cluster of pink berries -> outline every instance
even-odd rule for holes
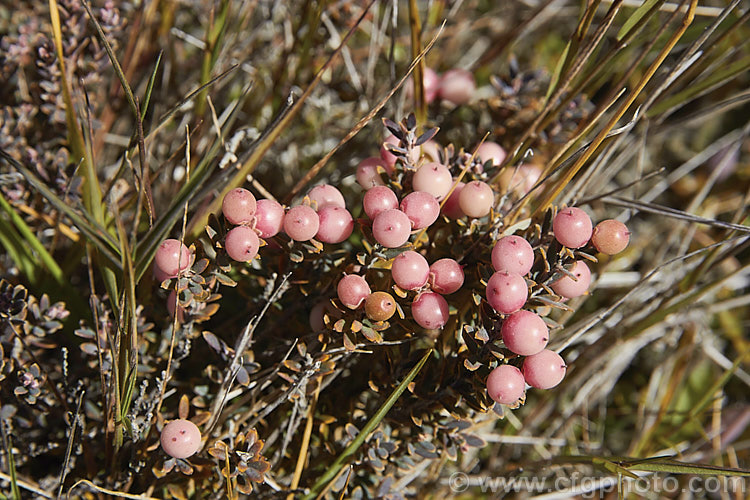
[[[413,191],[402,198],[400,203],[396,194],[389,187],[385,186],[377,173],[360,184],[367,189],[363,201],[365,213],[372,221],[372,235],[378,243],[387,248],[396,248],[402,246],[407,242],[412,231],[429,228],[437,219],[441,212],[440,201],[447,197],[442,209],[443,214],[451,218],[458,218],[467,215],[474,218],[480,218],[489,214],[495,203],[495,193],[488,183],[480,181],[472,181],[467,184],[455,182],[448,167],[440,163],[431,161],[423,164],[417,168],[411,179]],[[368,159],[359,165],[374,163]]]
[[[423,87],[426,101],[428,104],[434,101],[438,97],[455,105],[462,105],[470,102],[476,90],[476,83],[473,75],[470,71],[461,69],[452,69],[447,71],[441,75],[431,68],[425,67],[423,78]],[[407,87],[407,98],[413,96],[413,81]]]
[[[252,260],[257,254],[260,243],[259,238],[269,238],[283,231],[294,241],[309,241],[314,238],[325,243],[339,243],[345,240],[351,235],[354,225],[353,218],[346,208],[343,196],[339,190],[333,186],[325,184],[316,186],[307,194],[311,204],[301,204],[290,208],[285,214],[282,206],[274,200],[263,199],[256,202],[253,194],[242,188],[237,188],[227,193],[222,203],[222,210],[225,217],[231,224],[240,224],[228,232],[226,236],[225,244],[228,255],[234,260],[244,262]]]
[[[523,309],[528,297],[528,289],[524,277],[534,265],[534,253],[531,244],[524,238],[514,235],[504,237],[497,241],[492,251],[492,264],[495,272],[488,281],[486,293],[487,301],[498,312],[508,316],[503,319],[501,334],[505,347],[517,356],[525,356],[521,369],[509,364],[498,365],[490,374],[486,383],[489,396],[495,401],[502,404],[514,404],[524,396],[526,384],[534,388],[548,389],[558,385],[565,375],[566,366],[559,354],[546,348],[549,336],[549,330],[544,320],[534,312]],[[580,208],[570,207],[562,210],[553,218],[552,227],[555,240],[562,246],[572,249],[582,248],[590,241],[597,251],[610,255],[618,253],[628,245],[629,233],[625,225],[615,220],[603,220],[594,229],[588,215]],[[576,297],[584,294],[590,285],[591,275],[587,263],[577,259],[568,273],[551,284],[552,290],[564,299]]]
[[[455,260],[447,258],[441,259],[430,265],[420,253],[410,250],[400,254],[393,259],[391,270],[392,279],[401,291],[414,291],[418,292],[411,305],[412,316],[419,325],[427,329],[438,329],[443,327],[449,319],[449,305],[443,296],[459,291],[464,282],[464,273],[462,267]],[[366,316],[375,321],[385,321],[393,315],[396,309],[396,302],[389,293],[378,291],[372,293],[369,285],[364,277],[354,274],[344,275],[337,285],[337,294],[341,303],[348,308],[357,309],[364,303]]]

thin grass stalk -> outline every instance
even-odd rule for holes
[[[361,15],[354,23],[342,40],[339,45],[320,69],[298,100],[293,104],[289,111],[269,133],[265,139],[258,143],[248,159],[244,162],[231,179],[225,185],[216,198],[204,212],[191,222],[190,236],[194,237],[204,229],[209,213],[216,213],[226,193],[242,184],[247,175],[251,174],[271,146],[301,110],[303,105],[320,82],[324,74],[333,64],[337,57],[365,18],[370,9],[376,0],[371,0],[363,8]]]
[[[404,379],[394,390],[384,403],[352,441],[337,458],[333,463],[318,479],[311,488],[309,492],[304,496],[304,500],[311,500],[332,480],[337,476],[348,460],[359,448],[374,431],[391,408],[400,397],[420,371],[434,351],[430,348],[420,360],[410,371]]]
[[[614,114],[592,142],[592,144],[563,175],[556,184],[546,191],[533,214],[537,215],[546,209],[561,191],[597,150],[608,134],[637,98],[690,25],[694,18],[694,12],[697,5],[697,0],[691,0],[686,14],[680,26],[661,51],[635,87],[629,94],[625,101]]]

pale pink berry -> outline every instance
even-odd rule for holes
[[[174,318],[176,312],[178,322],[182,323],[184,320],[185,309],[178,304],[178,299],[176,291],[172,289],[169,294],[167,298],[167,309],[169,313],[171,318]]]
[[[273,237],[281,231],[283,226],[284,210],[282,206],[276,201],[269,199],[262,199],[257,202],[256,215],[256,224],[255,228],[259,233],[260,237],[265,238]]]
[[[458,219],[466,215],[461,209],[459,202],[461,190],[465,187],[465,183],[459,182],[442,207],[442,213],[446,216],[452,219]]]
[[[343,277],[339,282],[337,286],[337,292],[339,300],[347,307],[351,309],[357,309],[370,294],[371,292],[369,285],[363,276],[351,274]]]
[[[440,82],[440,77],[438,73],[429,67],[425,67],[423,74],[423,86],[426,104],[428,104],[434,101],[438,94]],[[406,84],[406,98],[409,100],[413,99],[414,93],[414,81],[412,76]]]
[[[324,243],[340,243],[349,238],[353,231],[354,225],[353,219],[349,211],[344,208],[338,206],[328,205],[323,208],[318,210],[319,222],[319,228],[315,238]]]
[[[255,231],[247,226],[237,226],[228,232],[225,239],[225,248],[230,258],[238,262],[249,262],[257,255],[260,245],[260,241]]]
[[[591,281],[591,273],[589,268],[585,262],[581,261],[576,261],[570,271],[576,277],[576,281],[566,275],[561,278],[550,285],[553,291],[559,295],[568,298],[574,298],[582,295],[587,291]]]
[[[394,170],[397,159],[395,155],[386,149],[385,144],[382,144],[380,150],[380,155],[382,160],[390,171]],[[408,152],[408,161],[414,165],[420,158],[420,147],[415,147]],[[389,135],[385,140],[385,143],[387,143],[402,147],[400,144],[400,140],[393,135]]]
[[[476,158],[478,158],[482,164],[491,161],[491,166],[499,166],[505,159],[507,155],[506,151],[498,143],[490,141],[486,141],[479,146],[478,147],[476,153]]]
[[[504,271],[517,274],[524,276],[530,271],[534,261],[534,255],[533,250],[529,242],[525,239],[516,235],[512,235],[504,237],[497,241],[493,248],[491,257],[493,268],[497,271]]]
[[[313,332],[325,331],[326,327],[324,316],[328,314],[329,320],[335,320],[341,317],[341,312],[332,305],[330,301],[326,299],[316,303],[311,310],[309,316],[309,320],[310,326]]]
[[[400,205],[400,209],[405,213],[412,223],[412,229],[421,229],[431,226],[437,219],[440,212],[440,205],[432,194],[420,191],[414,191],[403,198]]]
[[[430,274],[429,280],[432,290],[436,292],[444,295],[453,293],[459,290],[462,286],[465,278],[463,268],[454,259],[444,258],[433,263],[430,267]]]
[[[438,329],[443,327],[447,322],[449,318],[449,307],[445,299],[439,294],[432,292],[425,292],[416,297],[412,304],[412,315],[415,321],[421,326],[426,329]]]
[[[363,160],[357,167],[356,176],[357,181],[363,189],[367,190],[377,185],[385,185],[378,170],[378,167],[382,167],[389,176],[394,171],[393,167],[388,165],[380,157],[371,157]]]
[[[528,294],[528,289],[524,278],[519,275],[505,272],[495,272],[488,281],[486,295],[489,304],[497,311],[504,314],[509,314],[521,309],[527,300]]]
[[[387,248],[396,248],[402,246],[408,241],[411,230],[411,222],[407,216],[401,211],[397,209],[390,209],[384,211],[377,215],[373,221],[372,231],[374,237],[378,243]]]
[[[154,265],[152,269],[153,269],[153,276],[155,280],[159,283],[160,283],[172,277],[172,276],[168,274],[163,271],[156,265]]]
[[[553,232],[556,240],[561,244],[569,248],[579,248],[584,246],[588,242],[592,235],[592,223],[590,217],[582,209],[575,207],[569,207],[560,211],[553,220]]]
[[[167,454],[175,458],[182,459],[188,458],[197,452],[201,446],[201,434],[197,426],[191,421],[184,419],[177,419],[169,422],[163,427],[160,438],[161,446]]]
[[[519,310],[506,318],[503,323],[501,330],[503,341],[506,347],[515,354],[526,356],[536,354],[545,348],[547,344],[549,335],[548,327],[544,321],[539,315],[527,310]]]
[[[319,228],[319,216],[312,208],[306,205],[298,205],[290,209],[284,217],[284,231],[292,240],[299,241],[308,241],[315,237]]]
[[[392,265],[391,272],[395,283],[401,288],[405,290],[417,290],[426,284],[429,276],[430,269],[427,260],[420,254],[414,251],[405,251],[394,258]]]
[[[222,211],[226,219],[232,224],[243,224],[251,221],[256,211],[256,200],[251,192],[243,188],[237,188],[228,192],[225,196],[222,202]]]
[[[363,198],[363,203],[364,211],[370,219],[374,219],[379,213],[389,209],[397,209],[399,205],[398,199],[395,193],[388,187],[379,185],[380,186],[375,186],[367,190]]]
[[[537,165],[522,164],[517,167],[508,167],[504,168],[499,177],[498,181],[500,186],[503,191],[513,191],[519,194],[527,194],[541,177],[541,170]]]
[[[440,152],[443,148],[435,140],[431,139],[421,145],[422,154],[429,161],[440,162]]]
[[[459,196],[459,205],[463,213],[474,218],[480,218],[489,214],[491,209],[494,204],[494,193],[491,187],[487,183],[479,181],[472,181],[465,185]]]
[[[157,250],[155,257],[155,264],[167,277],[171,278],[176,277],[180,272],[189,268],[192,263],[192,255],[189,249],[177,239],[166,239],[160,245]]]
[[[564,377],[566,372],[566,366],[564,361],[560,355],[553,351],[545,349],[538,353],[525,358],[523,365],[523,374],[526,381],[530,386],[541,389],[549,389],[558,385]]]
[[[519,369],[511,365],[504,364],[498,366],[491,371],[486,383],[488,393],[489,397],[497,403],[507,405],[511,405],[515,403],[524,396],[526,387],[524,377]]]
[[[599,222],[594,229],[591,240],[593,244],[599,252],[609,255],[614,255],[624,250],[627,246],[629,242],[630,233],[626,225],[616,220],[610,219]]]
[[[327,184],[321,184],[312,188],[308,194],[308,196],[313,203],[312,205],[319,211],[323,208],[330,205],[342,208],[346,208],[345,200],[341,192],[334,186]]]
[[[476,85],[473,74],[467,70],[459,69],[452,69],[443,74],[440,81],[439,94],[441,98],[456,105],[461,105],[470,102],[476,89]]]
[[[444,165],[434,162],[430,162],[421,166],[414,174],[412,181],[413,191],[423,191],[432,194],[436,199],[440,200],[448,194],[453,184],[453,179],[448,168]]]

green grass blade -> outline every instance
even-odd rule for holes
[[[118,61],[110,44],[100,24],[94,15],[87,0],[80,0],[88,15],[90,20],[95,26],[98,38],[103,45],[118,78],[126,95],[126,99],[135,117],[139,117],[134,95],[130,86],[127,81],[121,66]]]
[[[57,209],[71,220],[74,225],[85,235],[90,243],[110,261],[119,266],[119,247],[112,237],[108,232],[73,209],[69,204],[62,200],[45,185],[32,171],[16,160],[4,150],[0,148],[0,157],[4,159],[24,177],[26,181]]]
[[[629,471],[634,471],[657,472],[675,474],[684,474],[720,476],[750,477],[750,470],[716,466],[704,464],[692,464],[666,458],[658,458],[653,460],[645,460],[626,467]]]
[[[84,180],[82,190],[84,207],[91,213],[97,222],[102,223],[104,219],[104,214],[102,208],[102,194],[96,170],[86,150],[84,138],[76,116],[65,66],[65,60],[63,51],[62,32],[57,0],[49,0],[50,17],[55,44],[55,49],[60,69],[61,88],[65,105],[66,121],[72,159],[75,163],[82,162],[81,174]]]
[[[63,283],[63,272],[55,260],[37,238],[22,218],[18,214],[8,202],[2,194],[0,194],[0,207],[8,216],[25,243],[34,251],[56,282]]]
[[[627,20],[620,29],[617,34],[616,38],[619,42],[629,36],[631,30],[639,24],[639,23],[654,6],[664,1],[665,0],[648,0],[639,7],[636,10]]]
[[[655,105],[647,112],[647,116],[651,117],[655,117],[674,108],[680,107],[692,100],[740,75],[745,73],[750,67],[750,57],[745,57],[730,64],[726,67],[713,73],[701,82],[693,83],[688,87]]]
[[[15,500],[20,500],[21,498],[20,489],[18,483],[13,452],[12,435],[7,433],[3,430],[4,440],[7,447],[7,457],[9,472],[11,487],[12,498]],[[1,423],[0,425],[3,425],[3,429],[5,428],[5,423]]]
[[[432,354],[434,350],[429,350],[407,375],[401,383],[394,390],[385,402],[335,461],[315,483],[308,494],[303,498],[307,500],[315,498],[320,491],[332,480],[336,477],[348,458],[353,455],[366,439],[377,427],[390,409],[400,397],[407,387],[414,379]]]
[[[30,254],[27,247],[23,245],[21,237],[17,233],[11,223],[0,216],[0,244],[6,251],[12,260],[18,267],[22,274],[26,276],[30,283],[37,284],[37,275],[32,256]]]
[[[141,108],[141,113],[140,118],[141,120],[145,119],[153,89],[163,53],[163,51],[160,51],[155,64],[154,69],[151,74],[149,80]]]

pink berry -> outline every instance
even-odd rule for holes
[[[380,154],[381,158],[386,165],[389,171],[393,172],[397,159],[397,157],[385,148],[385,144],[380,147]],[[408,161],[414,165],[420,158],[420,147],[415,147],[408,153]],[[400,147],[400,140],[390,134],[385,140],[385,143],[389,143]]]
[[[491,161],[491,166],[498,166],[503,162],[507,155],[504,149],[500,145],[495,142],[490,141],[486,141],[479,146],[478,147],[476,153],[476,158],[478,158],[482,164]]]
[[[523,365],[523,374],[526,381],[530,386],[541,389],[549,389],[558,385],[562,380],[566,372],[566,366],[564,361],[561,356],[553,351],[545,349],[538,353],[525,358]]]
[[[242,188],[237,188],[228,192],[225,196],[222,202],[222,211],[225,217],[230,223],[235,225],[250,222],[256,211],[256,199],[250,191]]]
[[[576,281],[567,275],[551,284],[552,290],[559,295],[568,298],[574,298],[582,295],[587,291],[591,281],[591,275],[590,270],[586,263],[582,261],[576,261],[570,271],[576,277]]]
[[[339,300],[347,307],[351,309],[357,309],[362,303],[369,296],[371,292],[369,285],[363,276],[351,274],[343,277],[339,282],[337,286],[337,292]]]
[[[157,250],[155,257],[155,264],[167,277],[171,278],[176,277],[182,271],[190,267],[192,259],[192,255],[189,249],[177,239],[166,239],[160,245]]]
[[[453,293],[459,290],[462,286],[464,282],[464,272],[462,267],[454,259],[444,258],[433,263],[430,267],[430,274],[429,281],[433,291],[444,295]]]
[[[178,305],[178,300],[177,295],[174,289],[170,291],[170,292],[167,298],[167,309],[170,315],[170,318],[174,318],[176,312],[178,322],[182,323],[184,320],[185,309],[181,306]]]
[[[401,289],[408,290],[417,290],[426,284],[429,276],[430,269],[427,260],[420,254],[414,251],[407,251],[398,255],[393,261],[391,271],[394,281]]]
[[[188,458],[197,452],[201,446],[201,435],[197,426],[191,421],[184,419],[177,419],[169,422],[163,427],[160,438],[161,446],[167,454],[175,458],[182,459]]]
[[[476,85],[473,74],[467,70],[459,69],[453,69],[444,73],[441,78],[439,92],[441,98],[456,105],[460,105],[468,103],[472,98],[476,89]]]
[[[440,152],[443,148],[436,141],[431,139],[421,145],[422,155],[426,157],[428,161],[440,162]]]
[[[396,248],[405,244],[409,239],[411,228],[411,223],[407,215],[397,209],[390,209],[382,212],[375,217],[372,228],[373,235],[378,243],[387,248]]]
[[[442,213],[446,216],[452,219],[458,219],[466,215],[461,209],[459,201],[461,190],[465,187],[465,183],[459,182],[453,191],[443,205],[442,209]]]
[[[412,229],[422,229],[430,226],[437,220],[440,210],[440,205],[432,194],[420,191],[414,191],[403,198],[400,205],[400,209],[407,215],[412,224]]]
[[[529,242],[525,239],[516,235],[512,235],[501,238],[497,241],[493,248],[491,257],[493,268],[497,271],[504,271],[517,274],[524,276],[530,271],[534,261],[534,255],[533,250]]]
[[[486,384],[488,393],[491,399],[500,404],[510,405],[515,403],[524,396],[525,390],[525,382],[524,377],[519,369],[511,365],[503,364],[494,368],[488,377]]]
[[[427,104],[431,103],[437,97],[440,83],[440,75],[432,69],[425,66],[423,76],[423,86],[425,98]],[[406,98],[409,100],[413,99],[414,93],[414,82],[413,78],[410,78],[406,86]]]
[[[462,211],[470,217],[476,218],[480,218],[489,214],[491,209],[494,204],[494,193],[491,187],[487,183],[479,181],[472,181],[465,185],[459,196],[459,205]]]
[[[504,314],[510,314],[520,309],[526,302],[528,295],[528,289],[524,278],[517,274],[513,274],[505,272],[495,272],[488,281],[486,295],[489,304],[497,311]]]
[[[521,164],[517,168],[513,167],[504,168],[499,177],[498,181],[500,186],[503,191],[513,191],[519,194],[527,194],[539,179],[541,175],[541,170],[537,165]]]
[[[599,252],[609,255],[614,255],[624,250],[628,246],[630,233],[626,225],[616,220],[610,219],[599,222],[594,229],[591,240],[593,244]]]
[[[316,237],[319,241],[326,243],[340,243],[349,238],[353,231],[354,223],[350,212],[344,208],[338,206],[328,205],[318,211],[319,221],[319,228]]]
[[[265,238],[269,238],[274,236],[280,232],[283,226],[284,210],[282,206],[276,201],[268,199],[262,199],[257,202],[256,215],[256,224],[255,228],[259,233],[260,237]]]
[[[238,262],[249,262],[257,255],[260,245],[259,238],[254,230],[246,226],[237,226],[228,232],[225,239],[225,248],[230,258]]]
[[[172,276],[168,274],[163,271],[156,265],[154,265],[152,269],[153,269],[153,274],[154,280],[160,283],[172,277]]]
[[[319,228],[319,216],[311,207],[304,205],[298,205],[290,209],[284,217],[284,231],[292,240],[299,241],[308,241],[314,237],[317,233]]]
[[[549,334],[548,327],[542,318],[533,312],[526,310],[520,310],[507,317],[504,321],[501,330],[503,341],[505,345],[508,349],[516,354],[526,356],[535,354],[543,350],[547,345]]]
[[[384,183],[378,170],[378,166],[382,167],[387,173],[389,175],[394,171],[393,167],[388,165],[380,157],[371,157],[361,161],[357,168],[356,175],[357,181],[363,189],[367,190],[377,185],[383,185]]]
[[[309,314],[309,320],[310,326],[313,332],[325,331],[326,327],[324,316],[328,315],[330,320],[331,319],[335,320],[341,316],[340,311],[333,306],[330,301],[326,299],[315,304]]]
[[[385,186],[379,185],[380,186],[375,186],[367,190],[363,198],[363,205],[365,212],[370,219],[374,219],[379,213],[389,209],[397,209],[399,205],[398,199],[395,193],[389,188]]]
[[[557,214],[553,220],[553,230],[556,240],[561,244],[569,248],[579,248],[584,246],[588,242],[592,235],[592,223],[590,218],[582,209],[575,207],[570,207],[562,210]]]
[[[342,208],[346,208],[344,197],[336,187],[328,184],[321,184],[312,188],[308,194],[308,196],[318,211],[325,207],[330,205]]]
[[[424,292],[416,297],[412,304],[412,315],[415,321],[421,326],[426,329],[438,329],[443,327],[447,322],[449,318],[449,308],[445,299],[439,294],[432,292]]]
[[[414,191],[423,191],[431,194],[439,200],[446,196],[453,184],[453,179],[448,168],[444,165],[434,162],[430,162],[421,166],[414,174],[412,180],[412,184]]]

